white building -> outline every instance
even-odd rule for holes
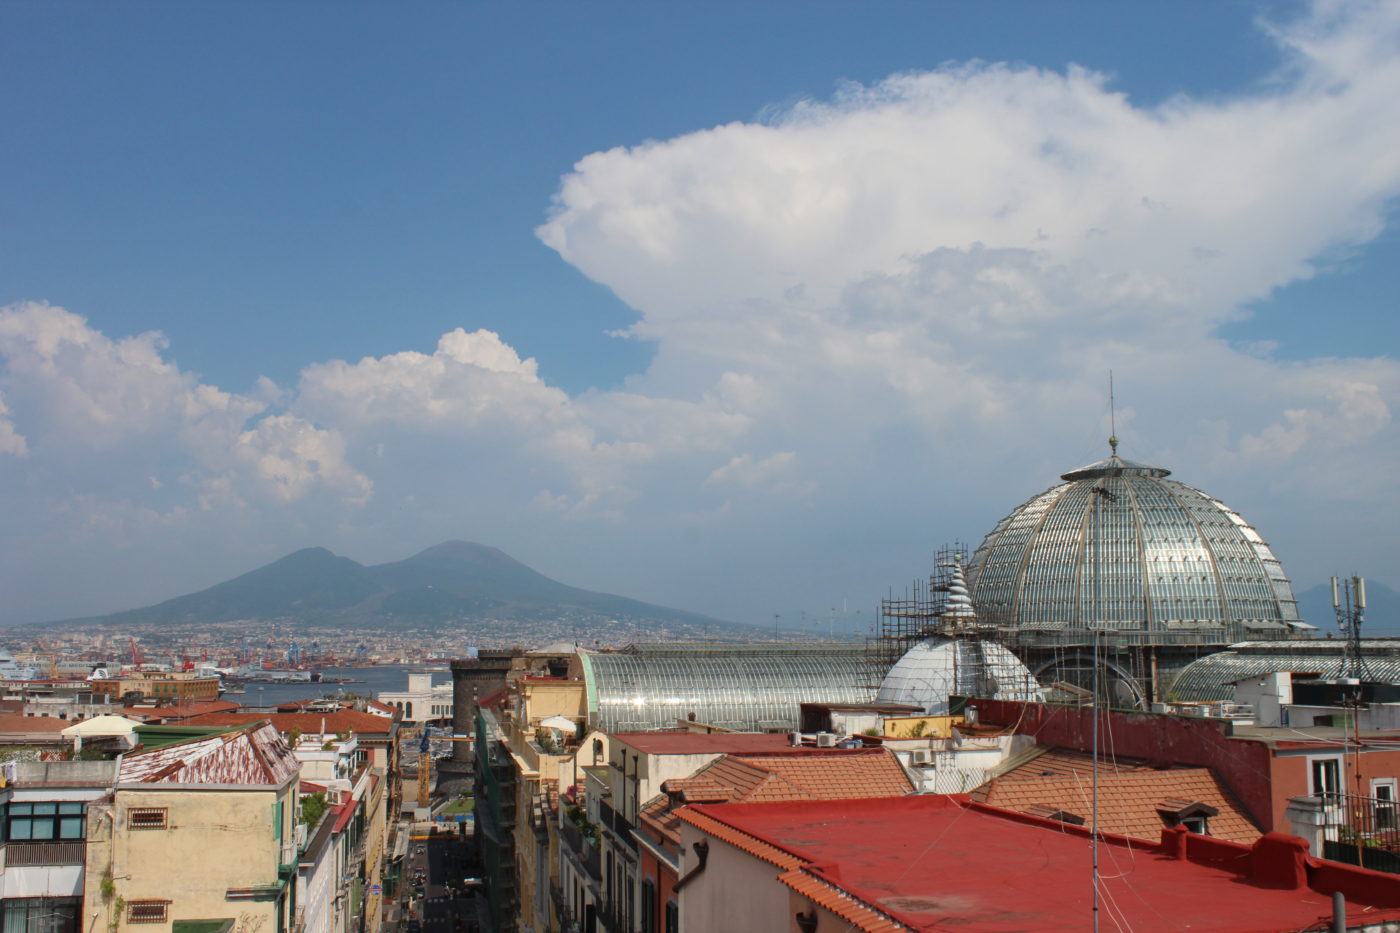
[[[433,686],[431,672],[408,674],[408,689],[403,692],[382,692],[375,695],[379,701],[403,712],[402,721],[406,723],[419,724],[437,721],[450,721],[453,714],[453,687],[451,683]]]

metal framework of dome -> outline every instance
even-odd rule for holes
[[[946,715],[950,709],[949,699],[952,695],[1027,701],[1039,699],[1038,684],[1029,669],[1010,651],[998,643],[974,637],[933,637],[916,644],[897,661],[884,678],[876,697],[877,701],[921,706],[929,715]]]
[[[1113,631],[1120,643],[1142,645],[1214,645],[1243,640],[1293,638],[1309,627],[1301,624],[1290,582],[1266,542],[1236,511],[1200,490],[1168,478],[1169,470],[1119,458],[1114,438],[1111,457],[1062,474],[1063,481],[1019,506],[990,532],[970,560],[971,596],[981,619],[1017,642],[1081,644],[1090,629]]]
[[[1232,699],[1234,681],[1281,671],[1316,674],[1325,679],[1346,676],[1345,641],[1338,639],[1313,639],[1303,642],[1246,642],[1233,645],[1227,650],[1209,654],[1194,661],[1181,670],[1170,687],[1169,697],[1182,702],[1209,702]],[[1400,683],[1400,639],[1362,639],[1361,646],[1365,656],[1368,679],[1389,683]]]
[[[852,644],[722,644],[680,645],[638,644],[621,651],[580,651],[590,723],[608,732],[674,729],[678,721],[692,718],[703,723],[743,731],[793,730],[798,727],[801,702],[868,703],[874,698],[874,687],[866,685],[871,664],[866,648]]]

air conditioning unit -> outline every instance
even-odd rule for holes
[[[299,855],[299,848],[294,844],[285,844],[280,847],[280,859],[279,864],[284,865],[296,865]]]
[[[298,823],[294,829],[293,836],[293,843],[296,849],[300,851],[305,848],[307,841],[307,836],[308,828],[306,824]]]
[[[835,747],[837,743],[837,738],[835,734],[827,732],[819,732],[816,736],[816,742],[817,746],[826,748]]]
[[[911,764],[918,766],[922,766],[930,764],[932,760],[932,751],[928,749],[915,749],[910,752],[911,760]]]

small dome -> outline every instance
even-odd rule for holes
[[[888,672],[878,691],[877,701],[921,706],[928,715],[947,715],[950,695],[983,697],[1012,700],[1038,700],[1036,680],[1029,670],[1014,654],[998,643],[974,638],[947,638],[937,637],[920,642],[903,655]]]

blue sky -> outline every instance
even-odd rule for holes
[[[1101,365],[1118,360],[1131,440],[1257,523],[1304,585],[1333,572],[1393,565],[1395,485],[1372,473],[1320,479],[1338,453],[1373,463],[1393,452],[1396,269],[1394,130],[1363,118],[1390,78],[1367,58],[1395,50],[1383,4],[1216,3],[797,4],[7,4],[1,9],[0,306],[49,308],[17,319],[0,390],[12,424],[8,541],[16,620],[119,608],[204,585],[308,543],[366,560],[393,558],[451,536],[490,542],[565,580],[746,620],[873,601],[918,572],[945,539],[978,539],[997,517],[1099,447]],[[1222,153],[1218,217],[1206,197],[1184,237],[1205,258],[1258,238],[1237,277],[1153,266],[1152,243],[1087,220],[1080,232],[1113,245],[1048,255],[1063,269],[1158,282],[1103,306],[1138,303],[1155,324],[1075,312],[1099,298],[995,248],[1034,249],[1021,231],[928,219],[933,233],[898,232],[897,177],[862,208],[862,119],[876,115],[919,203],[1016,214],[1013,193],[969,206],[959,173],[978,170],[946,95],[1007,107],[1006,127],[1055,137],[1062,106],[1066,159],[1007,161],[1008,193],[1056,178],[1066,201],[1027,212],[1042,219],[1103,197],[1097,161],[1131,167],[1165,154]],[[913,356],[888,379],[832,347],[899,330],[840,327],[884,313],[861,303],[889,276],[907,276],[894,320],[909,321],[928,282],[903,265],[943,249],[974,257],[983,276],[1037,282],[1034,302],[1068,308],[1054,334],[1092,333],[1051,361],[932,315],[922,358],[948,348],[950,369],[930,374]],[[741,203],[770,158],[748,129],[763,127],[851,157],[839,169],[809,161],[799,146],[773,179],[812,177],[849,200],[829,245],[711,208],[716,186]],[[1147,355],[1174,314],[1198,343],[1179,352],[1258,387],[1235,404],[1231,380],[1167,398],[1180,364]],[[847,392],[819,405],[791,360],[820,346]],[[1145,205],[1162,189],[1190,201],[1192,178],[1167,164],[1139,183]],[[948,449],[963,444],[999,461],[985,476],[965,477]],[[666,215],[688,253],[664,256],[644,218]],[[73,353],[34,358],[45,328],[67,332]],[[497,334],[438,357],[439,338],[457,329]],[[1001,312],[943,291],[929,299],[981,319]],[[1276,155],[1254,180],[1239,149],[1257,143]],[[446,411],[440,424],[419,419],[407,383]],[[101,399],[105,378],[123,386],[105,411],[80,410],[73,398]],[[1025,401],[1050,392],[1064,401],[1050,422]],[[832,329],[795,340],[787,313]],[[1354,87],[1330,110],[1311,83]],[[941,386],[950,411],[926,412],[923,388]],[[944,76],[916,87],[881,85],[895,74]],[[980,128],[988,159],[1000,158],[996,127]],[[523,380],[518,390],[480,383],[485,372]],[[833,255],[861,258],[827,281]],[[921,143],[919,120],[950,120]],[[1236,194],[1256,181],[1266,209]],[[1224,139],[1217,125],[1250,127],[1263,129]],[[64,585],[81,566],[90,587]],[[1078,67],[1100,76],[1071,88]]]

